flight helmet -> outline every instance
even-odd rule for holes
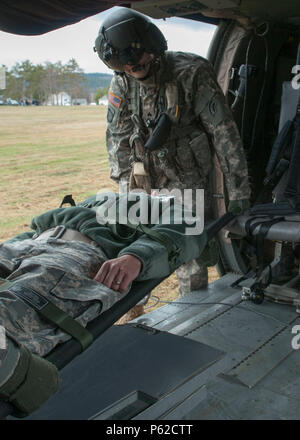
[[[152,23],[149,18],[142,14],[129,8],[120,7],[109,14],[102,24],[95,42],[94,50],[100,58],[109,68],[122,73],[124,64],[131,65],[137,65],[144,52],[154,55],[155,58],[163,54],[167,47],[167,43],[162,33],[155,24]]]

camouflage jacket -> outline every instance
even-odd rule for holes
[[[125,74],[115,74],[110,85],[107,118],[107,144],[112,180],[128,180],[134,161],[143,161],[151,179],[151,188],[207,188],[209,175],[212,168],[212,153],[216,152],[224,177],[230,200],[250,198],[247,163],[238,130],[221,90],[215,78],[214,70],[207,60],[197,55],[179,52],[167,52],[152,68],[152,75],[145,81],[137,81]],[[147,128],[146,122],[155,120],[162,111],[166,111],[172,122],[172,128],[167,142],[157,150],[148,152],[141,148],[151,133],[151,129]]]

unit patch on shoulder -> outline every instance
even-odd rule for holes
[[[114,106],[117,108],[120,108],[122,101],[122,99],[118,97],[111,92],[109,92],[108,97],[109,102]]]

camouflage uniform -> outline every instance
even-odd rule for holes
[[[145,81],[138,81],[125,74],[115,74],[112,80],[109,93],[109,103],[107,117],[107,145],[112,179],[119,181],[131,181],[131,189],[137,186],[149,192],[149,188],[156,189],[168,189],[203,188],[205,192],[205,214],[206,220],[210,215],[210,198],[209,178],[212,167],[212,154],[216,152],[225,180],[226,186],[230,200],[249,199],[250,193],[246,160],[238,130],[215,76],[212,66],[203,58],[192,54],[177,52],[168,52],[152,65],[151,75]],[[179,269],[177,273],[179,281],[179,295],[207,285],[207,269],[201,257]],[[152,131],[145,126],[147,121],[154,121],[163,110],[168,114],[172,122],[172,128],[167,142],[155,151],[144,150],[143,145]],[[136,162],[143,162],[142,172],[132,173]]]
[[[33,290],[47,299],[85,327],[87,323],[125,296],[92,279],[105,260],[124,255],[133,255],[142,261],[142,270],[137,279],[141,281],[153,278],[163,278],[171,272],[168,250],[164,245],[140,231],[134,231],[125,225],[117,225],[117,229],[114,233],[109,225],[99,223],[96,210],[103,202],[93,197],[75,207],[55,209],[32,219],[31,227],[35,232],[24,233],[0,245],[0,276],[14,283],[0,292],[0,323],[12,337],[27,348],[33,353],[44,356],[52,350],[58,343],[65,341],[71,337],[39,316],[38,312],[20,298],[16,291]],[[205,244],[205,233],[202,237],[185,237],[184,230],[186,224],[172,224],[168,225],[156,224],[151,226],[158,234],[161,230],[175,249],[180,250],[173,261],[176,267],[200,254]],[[88,237],[89,243],[61,238],[47,238],[40,234],[63,225],[68,230],[78,231]],[[144,195],[146,199],[151,217],[151,197]],[[116,205],[118,213],[120,196],[116,196]],[[128,210],[135,201],[128,201]],[[172,213],[178,208],[174,205]],[[164,211],[162,205],[159,212]]]
[[[50,238],[43,240],[24,240],[11,243],[4,243],[1,247],[1,267],[13,272],[10,280],[26,289],[32,289],[49,299],[58,307],[62,309],[84,326],[101,312],[112,305],[116,301],[121,298],[120,294],[90,279],[97,272],[104,260],[103,253],[100,248],[78,242],[67,242],[63,240]],[[5,328],[19,342],[24,345],[32,352],[43,356],[47,353],[58,343],[66,341],[69,337],[67,334],[43,321],[35,310],[19,298],[12,292],[6,290],[0,293],[0,322],[5,323]],[[31,335],[35,337],[27,337]]]

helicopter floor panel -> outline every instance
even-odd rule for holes
[[[164,332],[163,332],[127,324],[122,326],[113,326],[93,343],[86,351],[76,358],[60,372],[62,381],[60,391],[56,394],[39,410],[26,419],[34,420],[45,419],[50,420],[69,419],[67,420],[81,419],[85,420],[91,418],[102,410],[136,390],[146,393],[150,398],[159,399],[215,362],[223,356],[222,352],[206,345]]]
[[[169,305],[136,319],[135,321],[212,346],[226,353],[224,357],[194,378],[189,389],[186,388],[185,400],[181,398],[178,390],[157,402],[134,418],[135,420],[144,419],[245,419],[300,419],[300,375],[300,350],[291,343],[296,334],[293,328],[300,325],[300,318],[294,306],[288,306],[266,301],[259,305],[241,299],[241,289],[229,287],[240,276],[232,274],[228,274],[201,291],[191,293]]]

